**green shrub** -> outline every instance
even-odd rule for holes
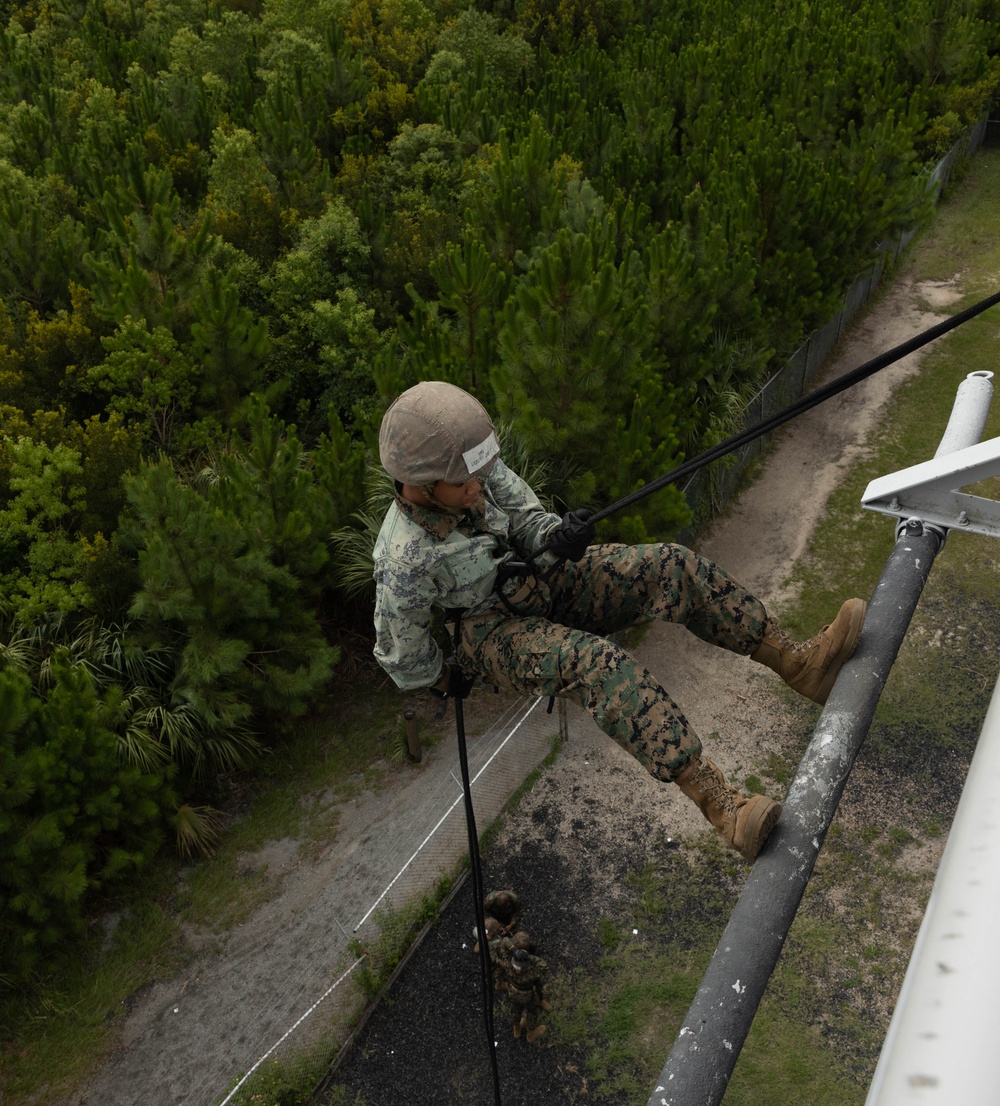
[[[51,688],[43,699],[35,694],[26,675],[0,671],[0,976],[8,985],[25,981],[47,952],[83,929],[88,899],[95,891],[137,870],[151,858],[163,839],[162,805],[170,798],[162,781],[121,763],[115,736],[99,723],[97,699],[87,672],[58,655],[53,663]]]

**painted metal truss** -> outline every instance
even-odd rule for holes
[[[962,490],[1000,473],[1000,437],[972,445],[871,481],[860,502],[867,509],[892,516],[904,521],[914,517],[944,530],[956,529],[1000,538],[1000,502]]]

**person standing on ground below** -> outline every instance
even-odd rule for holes
[[[506,934],[498,920],[488,915],[484,919],[484,925],[495,990],[507,990],[507,978],[506,974],[510,958],[515,946],[510,935]],[[473,952],[479,953],[481,941],[477,927],[473,927],[472,933],[476,941]]]
[[[523,931],[511,939],[514,947],[505,966],[506,990],[511,1007],[513,1034],[519,1040],[523,1034],[528,1043],[533,1043],[546,1033],[547,1026],[539,1023],[540,1012],[551,1011],[552,1007],[544,997],[544,988],[548,972],[548,965],[535,951],[527,935]]]
[[[503,889],[489,892],[485,897],[483,904],[484,913],[493,917],[499,922],[505,935],[510,936],[519,928],[520,919],[523,911],[523,905],[518,895],[513,890]]]
[[[467,696],[476,679],[526,695],[564,695],[588,710],[600,728],[635,756],[656,780],[677,784],[733,848],[749,861],[755,859],[781,813],[780,804],[763,795],[743,796],[703,754],[701,742],[670,695],[634,657],[604,635],[656,619],[680,623],[703,640],[746,656],[776,671],[791,688],[818,703],[824,703],[843,663],[852,655],[865,620],[866,602],[848,598],[832,623],[803,644],[792,641],[758,599],[715,564],[690,549],[671,543],[594,545],[594,528],[584,511],[569,511],[563,518],[545,511],[532,489],[503,463],[492,420],[477,399],[446,382],[425,381],[407,390],[387,409],[379,432],[380,459],[395,483],[395,498],[384,519],[374,550],[376,659],[401,690],[426,688],[441,696]],[[453,656],[446,656],[431,630],[434,608],[454,620],[460,610],[460,636]],[[509,561],[530,563],[533,575],[511,578],[502,568]]]

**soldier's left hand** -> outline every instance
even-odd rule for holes
[[[595,537],[595,526],[589,519],[590,513],[584,509],[576,509],[566,513],[561,523],[549,533],[547,545],[557,557],[574,561],[580,560]]]

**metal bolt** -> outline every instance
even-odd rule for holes
[[[957,517],[957,524],[961,526],[968,526],[970,521],[967,512],[962,510]]]

